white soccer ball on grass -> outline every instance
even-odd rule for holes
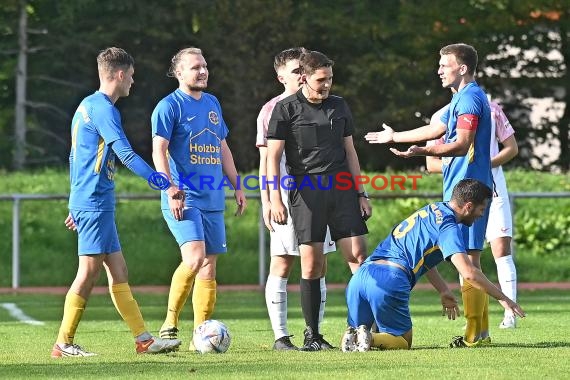
[[[217,320],[207,320],[195,328],[193,341],[194,346],[198,352],[203,354],[208,353],[222,353],[227,351],[231,342],[231,337],[227,326],[223,323]]]

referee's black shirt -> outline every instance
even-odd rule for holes
[[[289,175],[322,174],[348,170],[344,145],[344,138],[353,135],[354,127],[352,115],[346,102],[341,97],[330,95],[323,102],[318,104],[309,102],[302,93],[302,89],[296,93],[283,99],[276,104],[270,119],[268,127],[267,138],[277,140],[285,140],[286,165]]]

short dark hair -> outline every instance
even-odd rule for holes
[[[464,64],[468,67],[468,72],[470,75],[474,75],[477,67],[478,61],[478,55],[476,50],[473,46],[462,43],[458,43],[445,46],[440,49],[440,55],[454,55],[456,59],[459,64]]]
[[[97,57],[97,61],[98,69],[100,73],[104,73],[108,76],[118,70],[125,70],[134,65],[134,58],[123,49],[116,47],[110,47],[103,50],[99,53]]]
[[[307,51],[301,55],[300,59],[300,63],[301,73],[308,75],[312,75],[315,71],[321,68],[329,67],[333,67],[334,61],[330,59],[324,54],[317,51]]]
[[[274,68],[276,72],[282,67],[286,65],[288,61],[295,60],[299,60],[302,54],[308,51],[308,50],[302,47],[296,47],[294,48],[286,49],[274,56]]]
[[[459,206],[462,206],[468,202],[472,202],[473,204],[478,205],[483,204],[486,199],[491,199],[493,194],[491,189],[483,183],[475,179],[468,178],[459,181],[456,185],[453,190],[451,199],[456,201]]]

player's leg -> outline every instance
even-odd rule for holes
[[[370,326],[374,320],[374,316],[369,302],[364,296],[364,290],[367,284],[364,280],[369,276],[367,265],[365,265],[352,276],[346,288],[346,299],[348,311],[347,320],[347,327],[341,339],[341,350],[344,352],[352,352],[357,350],[358,337],[357,330],[360,326]]]
[[[490,243],[497,269],[498,278],[501,289],[506,296],[516,302],[517,296],[517,274],[513,256],[510,254],[511,238],[506,236],[494,239]],[[504,318],[499,327],[502,328],[516,328],[516,320],[512,312],[505,311]]]
[[[91,292],[99,277],[103,265],[105,246],[103,242],[108,240],[109,228],[104,227],[109,223],[114,224],[114,217],[112,212],[103,213],[99,212],[88,212],[71,210],[70,212],[77,229],[78,239],[78,250],[79,258],[76,276],[66,295],[64,306],[63,315],[56,342],[53,347],[51,355],[53,358],[90,356],[95,355],[74,344],[74,337]]]
[[[331,239],[330,230],[327,225],[325,240],[323,244],[323,250],[325,257],[323,263],[323,267],[320,280],[320,285],[321,299],[319,311],[319,319],[318,323],[319,327],[319,331],[321,331],[326,306],[327,296],[326,275],[328,266],[327,255],[329,253],[336,251],[336,246],[335,242]],[[321,341],[321,349],[333,349],[334,347],[328,342],[322,338]]]
[[[321,299],[321,279],[324,260],[323,245],[325,240],[327,225],[327,210],[325,190],[316,189],[306,186],[299,189],[295,188],[290,191],[289,201],[296,237],[300,244],[301,274],[300,286],[301,292],[301,307],[307,328],[304,332],[304,346],[300,349],[308,351],[316,351],[321,349],[322,336],[319,332],[319,315]],[[297,183],[301,183],[306,179],[302,177]]]
[[[302,350],[311,351],[316,351],[321,349],[319,340],[320,336],[319,327],[319,315],[321,299],[321,291],[320,287],[323,263],[324,262],[323,243],[310,242],[312,243],[300,244],[301,272],[300,288],[301,292],[301,305],[306,325],[304,344]]]
[[[217,298],[217,288],[216,275],[217,259],[219,255],[227,253],[227,248],[224,218],[224,213],[221,211],[208,212],[202,211],[202,221],[204,230],[206,255],[202,266],[199,270],[195,281],[192,298],[194,317],[194,330],[206,320],[211,319]],[[194,349],[191,344],[190,349]]]
[[[464,335],[464,340],[467,345],[475,344],[482,338],[489,336],[488,326],[484,331],[483,327],[488,325],[488,313],[485,315],[485,307],[488,302],[488,298],[485,292],[474,287],[466,281],[463,281],[461,288],[466,325]],[[480,258],[484,243],[490,207],[488,207],[484,215],[478,219],[470,226],[462,226],[463,235],[470,261],[476,267],[481,269]]]
[[[139,306],[132,294],[128,281],[128,273],[126,264],[122,251],[118,251],[105,256],[104,265],[106,270],[111,298],[117,310],[130,329],[135,339],[135,347],[137,353],[160,353],[169,352],[177,349],[181,342],[176,339],[163,339],[152,336],[146,328]]]
[[[486,323],[483,322],[485,305],[486,301],[488,304],[488,299],[485,292],[472,286],[470,283],[464,280],[461,288],[464,311],[464,314],[467,322],[464,336],[467,343],[475,343],[482,338],[482,335],[489,336],[488,329],[483,332],[483,325],[486,324],[488,326],[488,319]],[[480,251],[472,250],[468,252],[471,261],[473,265],[480,269]]]
[[[512,218],[509,201],[508,197],[494,197],[490,207],[490,215],[486,233],[486,237],[489,242],[496,265],[497,269],[497,274],[500,286],[503,293],[516,302],[517,292],[517,276],[515,264],[511,252],[512,228]],[[515,315],[505,310],[504,318],[499,327],[502,328],[512,328],[516,327]]]
[[[364,264],[362,269],[367,268],[369,275],[366,280],[365,287],[365,297],[370,304],[378,330],[379,331],[371,334],[371,346],[376,348],[389,350],[398,349],[410,349],[412,342],[412,325],[409,307],[409,299],[411,290],[410,279],[407,273],[402,269],[372,262]]]
[[[326,276],[327,271],[328,267],[328,263],[326,254],[325,252],[325,256],[323,260],[322,273],[321,271],[320,284],[319,282],[320,287],[321,299],[320,303],[318,321],[319,331],[321,331],[322,323],[324,319],[324,315],[325,311],[327,297]],[[327,243],[325,241],[324,246],[326,247]]]
[[[345,260],[347,263],[352,273],[355,273],[356,271],[365,260],[367,256],[366,247],[366,240],[364,235],[357,236],[352,236],[348,238],[338,240],[337,244],[341,251]]]
[[[270,266],[265,288],[265,299],[269,317],[274,335],[274,342],[273,349],[278,350],[296,350],[297,348],[291,341],[289,332],[287,328],[288,297],[287,292],[287,285],[292,266],[296,256],[299,256],[299,250],[293,226],[292,218],[288,218],[287,224],[283,225],[273,224],[274,231],[270,232]]]
[[[202,266],[205,259],[205,248],[204,233],[200,211],[195,208],[184,209],[183,220],[179,221],[175,220],[169,210],[163,210],[163,215],[171,232],[175,238],[180,247],[181,257],[181,262],[173,274],[169,292],[167,312],[165,320],[160,330],[160,337],[167,339],[176,339],[178,335],[179,316],[184,306],[192,288],[197,273]]]
[[[265,288],[265,297],[267,309],[274,335],[275,340],[273,348],[277,350],[285,350],[298,349],[291,342],[289,332],[287,328],[287,313],[288,309],[287,286],[288,279],[295,256],[283,254],[281,255],[271,255],[269,273]]]
[[[194,315],[194,329],[207,320],[210,319],[213,313],[217,297],[217,284],[216,279],[217,255],[206,255],[206,258],[196,277],[192,297],[192,303]]]
[[[57,339],[51,354],[52,358],[67,357],[91,356],[95,355],[74,344],[74,339],[76,331],[86,306],[87,301],[95,284],[99,277],[103,261],[103,255],[83,255],[79,256],[79,263],[76,276],[70,288],[66,294],[62,319]]]

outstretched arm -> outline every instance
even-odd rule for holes
[[[520,317],[524,317],[525,313],[519,305],[509,298],[498,288],[492,283],[488,279],[482,272],[471,263],[466,253],[456,253],[451,256],[451,261],[463,278],[476,288],[484,291],[491,296],[499,301],[500,304],[507,310],[512,312]]]
[[[130,144],[127,139],[123,137],[112,142],[111,147],[121,162],[130,170],[134,173],[148,181],[154,171],[141,157],[134,152]]]
[[[443,123],[435,127],[431,125],[427,125],[414,129],[400,132],[396,132],[389,126],[385,124],[382,125],[384,129],[383,131],[375,132],[370,132],[365,135],[365,139],[370,143],[374,144],[383,143],[413,143],[427,141],[441,137],[445,132],[445,126]]]

